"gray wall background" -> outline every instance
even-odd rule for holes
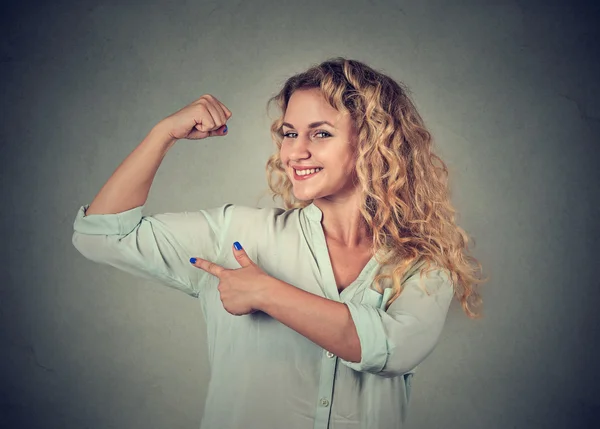
[[[415,378],[409,428],[584,428],[599,425],[598,283],[600,86],[598,7],[581,2],[467,1],[221,1],[122,2],[86,1],[29,2],[2,8],[1,75],[2,282],[0,288],[0,426],[9,428],[198,428],[203,411],[208,374],[204,328],[199,302],[179,292],[88,261],[71,245],[72,225],[79,206],[90,202],[121,161],[132,151],[156,122],[207,92],[217,96],[233,113],[227,138],[179,142],[166,157],[151,190],[145,214],[210,208],[227,202],[262,207],[272,205],[268,197],[258,198],[266,188],[264,165],[273,148],[265,104],[289,76],[335,55],[358,59],[408,84],[451,172],[452,199],[459,212],[457,221],[475,240],[473,251],[492,280],[483,287],[485,318],[472,322],[454,302],[441,341]]]

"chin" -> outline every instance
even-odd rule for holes
[[[319,196],[311,193],[301,193],[293,192],[294,197],[298,200],[301,201],[308,201],[313,200],[319,198]]]
[[[294,194],[295,199],[299,201],[309,201],[314,199],[314,197],[307,196],[303,195],[298,195]]]

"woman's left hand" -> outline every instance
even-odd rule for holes
[[[237,269],[227,269],[211,262],[197,257],[189,260],[193,265],[219,278],[220,282],[218,286],[221,300],[226,311],[234,315],[243,315],[252,313],[259,310],[261,295],[267,287],[272,277],[267,274],[251,260],[243,248],[236,242],[240,248],[239,250],[232,246],[233,253],[241,268]],[[195,258],[195,262],[191,261]]]

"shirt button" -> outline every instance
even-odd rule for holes
[[[333,358],[335,355],[332,353],[328,351],[326,354],[327,357],[329,358]]]
[[[324,398],[321,398],[320,401],[320,405],[324,407],[328,407],[329,406],[329,402],[328,399]]]

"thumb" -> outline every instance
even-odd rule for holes
[[[219,136],[223,136],[227,134],[228,128],[228,126],[227,125],[223,125],[223,126],[217,129],[218,130],[209,131],[208,134],[209,137]]]
[[[253,264],[253,262],[242,247],[240,243],[236,241],[233,246],[233,250],[235,258],[242,267],[246,267]]]

